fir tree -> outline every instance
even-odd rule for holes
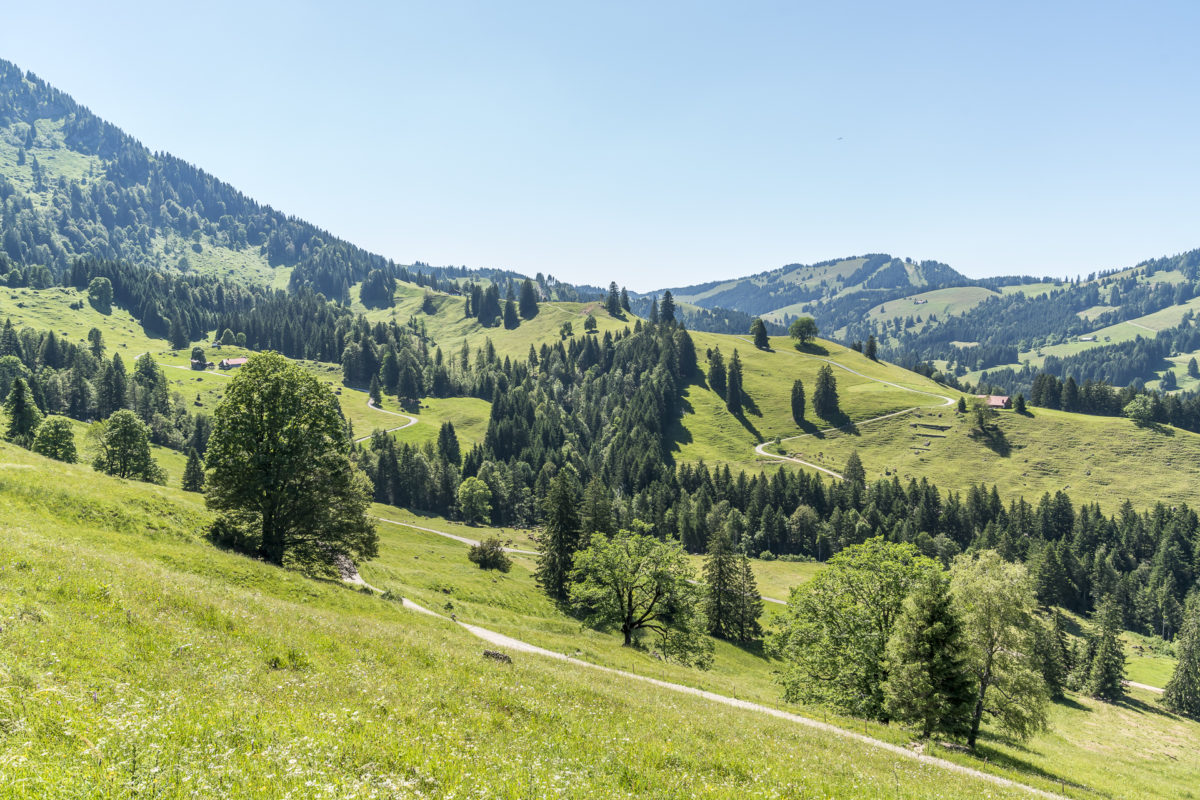
[[[742,373],[741,361],[736,347],[729,364],[726,380],[726,390],[725,395],[727,411],[735,415],[741,414],[743,402]]]
[[[600,533],[609,534],[614,533],[610,492],[597,474],[589,483],[585,492],[582,520],[582,530],[584,534]]]
[[[619,290],[615,281],[610,283],[609,290],[605,305],[606,309],[610,315],[615,317],[620,316],[622,309]]]
[[[536,292],[532,282],[527,278],[522,282],[519,297],[519,313],[522,318],[528,320],[536,316],[538,312],[538,305]]]
[[[819,417],[831,421],[840,415],[836,383],[832,368],[829,364],[823,364],[818,371],[816,385],[813,397],[814,410]]]
[[[718,347],[713,349],[709,359],[709,369],[707,375],[707,380],[710,388],[719,395],[723,397],[726,391],[727,376],[723,357]]]
[[[964,415],[967,411],[967,407],[965,397],[960,396],[957,401],[956,408],[957,412]]]
[[[804,387],[801,379],[797,378],[793,384],[791,395],[791,409],[794,422],[799,426],[803,426],[806,401]]]
[[[750,327],[750,333],[753,338],[754,346],[761,350],[770,350],[770,345],[767,330],[761,318],[755,318]]]
[[[622,287],[620,293],[620,305],[623,310],[627,312],[631,311],[630,299],[627,291],[625,287]]]
[[[573,566],[573,558],[580,545],[579,499],[575,479],[568,469],[564,468],[553,479],[544,503],[545,524],[539,543],[539,554],[536,576],[539,585],[553,600],[564,601],[568,598],[570,572]]]
[[[1125,657],[1119,636],[1121,631],[1121,610],[1114,596],[1109,596],[1102,604],[1097,613],[1100,619],[1100,626],[1095,638],[1094,649],[1088,669],[1085,689],[1092,697],[1111,702],[1119,701],[1125,694]]]
[[[864,355],[871,360],[877,360],[877,342],[874,334],[870,334],[864,348]]]
[[[761,628],[758,621],[762,611],[762,604],[748,557],[734,548],[728,525],[717,528],[710,538],[703,569],[705,585],[704,594],[706,619],[709,633],[720,638],[746,643],[761,635]]]
[[[182,479],[182,490],[193,492],[203,492],[205,477],[201,458],[195,448],[189,448],[185,469]]]
[[[884,687],[887,712],[896,720],[915,725],[924,739],[936,733],[958,736],[968,733],[975,696],[972,677],[968,666],[961,622],[953,609],[946,579],[939,573],[920,583],[906,600],[888,643],[888,677]]]
[[[851,452],[851,453],[844,468],[843,479],[852,485],[861,489],[865,487],[866,481],[865,470],[856,449]]]
[[[462,460],[460,444],[452,422],[446,421],[440,426],[437,442],[437,452],[440,458],[447,463],[456,466],[461,466]]]
[[[32,444],[37,429],[44,417],[36,404],[30,387],[23,377],[18,376],[14,380],[3,406],[8,422],[4,437],[9,441],[27,448]]]
[[[663,295],[662,302],[659,308],[660,323],[667,325],[672,325],[676,323],[676,318],[675,314],[676,308],[672,295],[670,291],[665,291]]]
[[[1176,713],[1200,720],[1200,596],[1194,595],[1189,603],[1184,622],[1176,644],[1176,656],[1177,662],[1172,676],[1164,689],[1163,702],[1166,707]]]

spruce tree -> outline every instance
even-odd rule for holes
[[[763,605],[750,559],[744,552],[739,552],[737,557],[735,589],[735,595],[737,599],[735,621],[737,642],[748,643],[762,636],[762,630],[759,620],[763,611]]]
[[[620,316],[622,309],[618,287],[615,281],[610,283],[609,290],[605,305],[606,309],[610,315],[615,317]]]
[[[608,489],[597,474],[590,480],[585,493],[582,520],[582,532],[589,536],[593,533],[613,534],[614,530],[610,494]]]
[[[964,415],[967,411],[967,407],[966,402],[964,397],[960,396],[957,401],[956,408],[957,412]]]
[[[707,375],[707,380],[711,389],[719,395],[723,397],[726,391],[727,375],[723,357],[718,347],[713,349],[709,361],[709,369]]]
[[[623,310],[627,312],[631,311],[630,299],[627,291],[625,287],[622,287],[620,293],[620,305]]]
[[[667,325],[672,325],[676,323],[676,315],[675,317],[676,307],[672,295],[670,291],[665,291],[663,295],[662,302],[659,308],[660,323]]]
[[[1177,662],[1173,673],[1164,690],[1163,704],[1173,712],[1200,720],[1200,596],[1194,596],[1188,604],[1185,620],[1177,640],[1176,649]]]
[[[182,490],[193,492],[203,492],[205,478],[203,466],[201,459],[195,448],[189,448],[185,469],[182,479]]]
[[[705,610],[708,632],[718,638],[731,639],[735,629],[734,595],[736,564],[736,555],[727,526],[721,526],[711,534],[703,567],[705,586]]]
[[[537,582],[550,598],[564,602],[568,597],[570,573],[573,567],[573,558],[580,545],[579,497],[574,478],[569,469],[563,468],[553,479],[544,502],[545,524],[539,543],[540,551],[536,573]]]
[[[755,347],[761,350],[770,350],[770,345],[768,335],[765,325],[761,318],[755,318],[750,327],[750,334],[752,335]]]
[[[1094,649],[1088,669],[1085,689],[1092,697],[1111,702],[1119,701],[1125,694],[1125,657],[1119,636],[1120,632],[1121,613],[1114,597],[1110,595],[1105,599],[1097,613],[1100,618],[1100,628],[1095,637]]]
[[[936,733],[958,736],[968,733],[974,700],[974,686],[967,660],[967,649],[960,620],[953,609],[946,579],[939,573],[921,582],[906,599],[887,645],[888,675],[884,688],[887,712],[896,720],[915,725],[925,739]]]
[[[865,487],[866,481],[865,470],[856,449],[851,452],[851,453],[844,468],[843,479],[852,485],[861,488]]]
[[[740,358],[737,350],[735,349],[729,364],[726,380],[726,390],[725,394],[726,406],[730,413],[738,415],[742,412],[743,393],[742,382],[742,370]]]
[[[531,319],[537,315],[538,309],[537,296],[532,282],[527,278],[522,282],[519,297],[519,312],[521,317],[526,320]]]
[[[806,401],[804,387],[801,379],[796,379],[793,384],[791,396],[791,409],[794,422],[799,426],[803,426]]]
[[[44,417],[34,401],[33,393],[23,377],[18,376],[14,380],[3,406],[8,419],[5,435],[6,440],[27,448],[32,444],[37,429]]]
[[[517,328],[520,323],[515,300],[510,296],[505,302],[503,323],[505,328],[509,330]]]
[[[877,342],[874,334],[869,335],[863,351],[866,357],[872,360],[877,360]]]
[[[813,397],[814,411],[823,419],[832,420],[840,414],[835,378],[830,364],[823,364],[818,371],[815,391]]]
[[[460,444],[452,422],[446,421],[440,426],[437,442],[437,452],[443,461],[454,466],[461,466],[462,460]]]

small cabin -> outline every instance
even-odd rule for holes
[[[242,366],[246,364],[248,359],[244,357],[224,359],[219,363],[219,368],[223,370],[234,369]]]
[[[1087,336],[1080,336],[1078,340],[1081,342],[1093,342],[1097,341],[1097,337],[1093,335]]]
[[[1012,406],[1010,396],[994,395],[984,395],[979,397],[987,408],[995,410],[999,410],[1010,409]]]

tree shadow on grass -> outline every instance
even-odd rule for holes
[[[734,415],[736,419],[740,422],[743,427],[755,437],[756,441],[762,442],[764,440],[761,434],[751,421],[746,418],[744,411],[742,411]]]
[[[794,346],[797,351],[805,354],[823,356],[828,356],[830,351],[821,344],[814,342],[809,342],[802,344],[797,342]]]
[[[1002,429],[994,425],[990,425],[986,430],[980,431],[977,427],[968,434],[974,439],[978,441],[1001,457],[1010,457],[1012,446]]]
[[[743,392],[742,402],[745,409],[755,416],[762,417],[763,415],[755,401]]]
[[[1062,790],[1068,787],[1089,791],[1092,787],[1069,780],[1062,776],[1049,771],[1025,759],[1017,757],[1011,753],[999,750],[989,745],[985,740],[1006,746],[1024,753],[1033,753],[1021,741],[984,730],[980,735],[974,754],[978,758],[989,763],[1011,769],[1022,775],[1036,777],[1058,784]]]

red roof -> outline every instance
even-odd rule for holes
[[[221,362],[229,366],[241,366],[246,364],[249,358],[243,357],[236,358],[226,359]]]

